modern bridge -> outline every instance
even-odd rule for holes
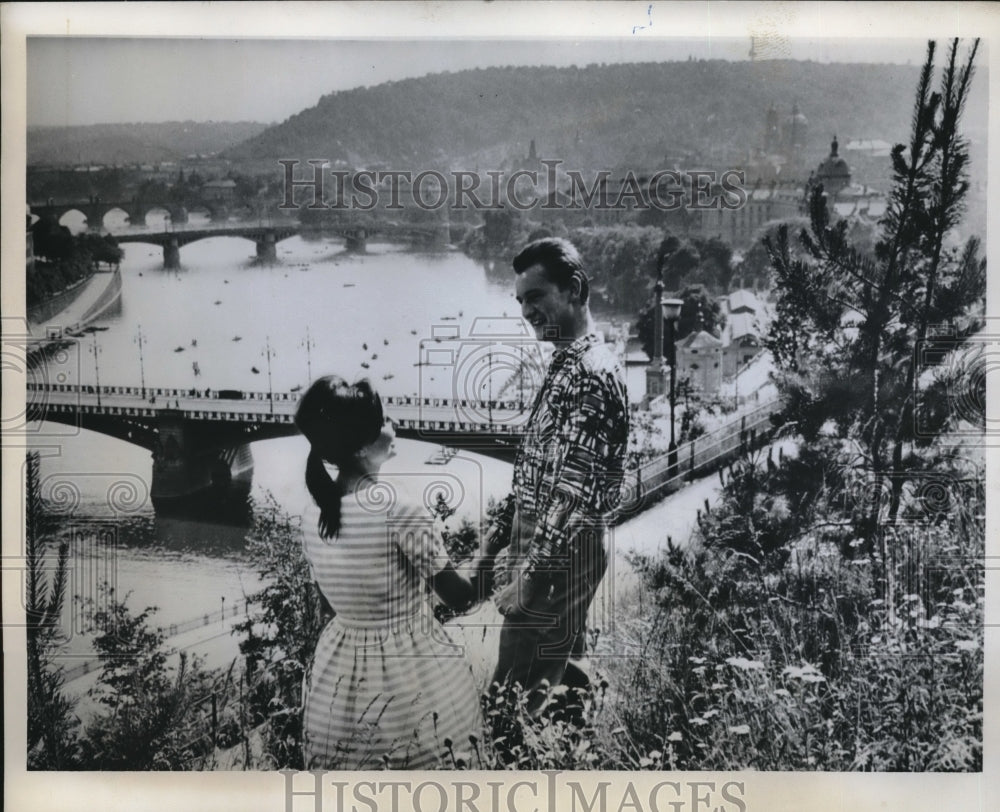
[[[295,435],[294,416],[300,393],[151,387],[70,385],[29,382],[27,386],[28,419],[52,421],[97,431],[146,448],[153,453],[152,499],[159,508],[185,504],[192,495],[217,493],[237,482],[249,487],[253,466],[249,442]],[[464,449],[510,462],[516,454],[531,405],[521,401],[496,401],[484,402],[409,396],[383,396],[385,410],[395,423],[397,436]],[[711,473],[749,450],[768,443],[776,430],[772,418],[780,409],[780,400],[776,398],[759,402],[752,410],[737,415],[714,431],[679,445],[675,455],[664,453],[625,473],[619,520],[625,519],[655,500],[683,486],[687,481]]]
[[[102,386],[27,382],[27,417],[85,428],[146,448],[154,455],[151,494],[155,504],[163,506],[238,483],[249,486],[253,464],[248,443],[298,434],[293,419],[301,392],[277,392],[172,388],[168,387]],[[383,396],[384,411],[394,420],[397,436],[460,448],[511,462],[531,407],[529,403],[516,401],[481,402],[407,396]]]

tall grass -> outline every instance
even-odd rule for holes
[[[882,547],[868,554],[853,532],[849,505],[823,487],[814,494],[813,509],[798,514],[798,520],[772,519],[779,529],[796,531],[794,537],[755,536],[755,512],[745,507],[774,496],[764,482],[782,477],[784,464],[767,473],[760,460],[743,460],[730,477],[722,505],[702,522],[700,538],[686,551],[672,546],[661,560],[636,560],[656,603],[654,620],[644,624],[644,654],[615,669],[613,679],[622,683],[616,710],[637,750],[658,750],[669,765],[678,769],[849,770],[980,770],[982,765],[983,660],[982,653],[984,528],[982,467],[968,477],[946,457],[935,460],[936,486],[950,495],[928,512],[925,493],[910,491],[907,521],[882,527]],[[757,542],[754,550],[731,545],[733,539]],[[720,526],[735,532],[728,538],[719,535]]]

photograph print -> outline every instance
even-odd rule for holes
[[[1000,327],[986,312],[988,55],[985,41],[947,38],[623,37],[601,39],[299,39],[37,36],[27,38],[24,311],[3,307],[3,352],[23,368],[26,410],[4,420],[4,456],[18,455],[23,533],[4,537],[5,555],[22,555],[28,771],[536,770],[978,773],[983,770],[987,375]],[[715,786],[719,809],[747,808],[738,790]]]

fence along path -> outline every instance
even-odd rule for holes
[[[162,627],[167,641],[194,629],[210,626],[215,623],[221,623],[228,618],[233,618],[246,608],[247,604],[245,599],[233,601],[233,605],[216,611],[203,614],[180,623],[166,625]],[[68,683],[85,675],[96,669],[101,667],[101,661],[96,653],[73,667],[63,671],[64,682]]]
[[[770,418],[780,408],[780,398],[774,398],[759,405],[753,410],[730,421],[719,429],[678,446],[675,466],[671,466],[668,454],[664,453],[634,470],[626,472],[622,502],[618,515],[619,522],[640,511],[653,501],[682,487],[685,482],[710,473],[729,462],[745,450],[763,445],[770,437],[774,428]]]

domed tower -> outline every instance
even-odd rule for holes
[[[802,114],[796,102],[794,102],[791,115],[787,120],[784,133],[786,149],[790,156],[799,153],[806,144],[808,132],[808,120],[804,114]]]
[[[834,135],[829,156],[820,164],[815,174],[815,181],[822,184],[830,202],[832,204],[839,193],[850,185],[851,179],[850,169],[847,163],[839,154],[839,143]]]

